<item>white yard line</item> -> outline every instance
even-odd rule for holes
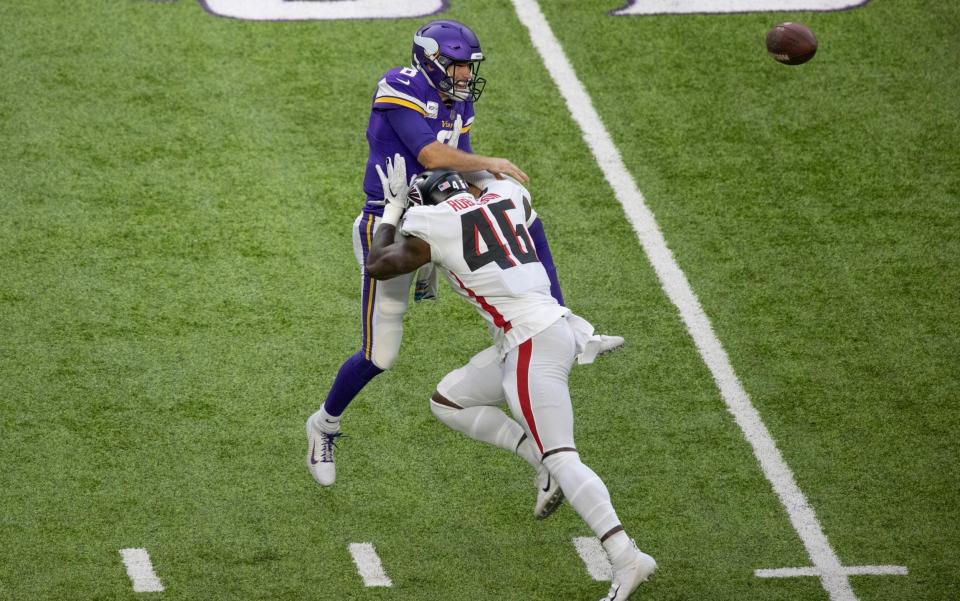
[[[212,14],[246,20],[330,20],[372,18],[401,18],[420,17],[433,14],[445,8],[443,0],[406,0],[402,3],[391,0],[340,0],[333,2],[321,2],[302,0],[200,0],[202,5]]]
[[[126,568],[127,573],[132,583],[134,592],[162,592],[164,588],[161,582],[155,573],[148,552],[142,548],[128,548],[119,550]]]
[[[588,572],[595,581],[610,581],[612,578],[612,568],[605,551],[599,539],[595,537],[576,537],[572,540],[579,555],[583,561]]]
[[[392,587],[392,580],[387,576],[383,568],[382,563],[374,548],[373,543],[351,543],[349,546],[349,551],[360,575],[366,587]]]
[[[759,569],[755,570],[755,576],[762,578],[780,578],[813,576],[821,576],[820,572],[817,568],[809,567],[799,567],[796,568]],[[851,567],[843,567],[842,571],[847,575],[908,575],[908,568],[901,566],[853,566]]]
[[[627,15],[644,15],[690,13],[723,13],[782,11],[796,12],[845,10],[866,4],[868,0],[685,0],[681,2],[677,0],[633,0],[625,7],[611,13],[618,16]]]
[[[812,508],[797,484],[795,478],[735,373],[727,355],[688,281],[672,254],[655,219],[594,107],[592,102],[535,0],[512,0],[519,19],[529,31],[531,39],[581,131],[584,138],[628,218],[669,299],[677,308],[705,363],[708,367],[728,408],[751,446],[764,474],[778,496],[815,567],[825,589],[833,601],[855,601],[856,597],[839,559],[830,545]]]

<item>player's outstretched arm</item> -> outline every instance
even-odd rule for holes
[[[474,154],[462,151],[445,144],[435,141],[423,147],[418,154],[418,161],[427,169],[444,168],[462,172],[478,171],[485,170],[497,176],[507,175],[521,182],[527,182],[529,178],[526,173],[507,159]]]
[[[383,280],[414,271],[431,260],[430,246],[424,240],[410,236],[396,236],[396,226],[385,223],[381,223],[376,230],[371,247],[368,253],[365,265],[367,273],[374,279]]]

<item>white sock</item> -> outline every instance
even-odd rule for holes
[[[322,431],[331,434],[339,431],[340,427],[340,416],[332,416],[327,412],[325,408],[321,408],[321,410],[314,414],[314,418],[313,422],[315,426]]]
[[[475,440],[481,441],[518,454],[535,467],[539,466],[539,456],[528,440],[520,440],[526,435],[519,424],[498,408],[490,406],[478,406],[462,408],[456,408],[430,401],[431,412],[441,421],[451,428],[462,433]]]
[[[602,544],[609,558],[611,563],[615,569],[628,562],[634,555],[631,551],[635,548],[633,542],[625,531],[621,530],[605,539]]]
[[[529,437],[527,437],[524,432],[521,440],[516,447],[515,452],[529,463],[534,469],[539,469],[541,462],[541,458],[537,449]]]
[[[543,460],[552,475],[556,478],[568,501],[598,538],[621,524],[612,505],[608,490],[602,480],[587,466],[581,462],[578,453],[565,451],[550,455]],[[615,535],[607,539],[608,543]]]

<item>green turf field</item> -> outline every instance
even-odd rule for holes
[[[344,416],[337,485],[321,490],[304,468],[304,420],[320,405],[338,367],[359,346],[358,273],[350,231],[360,207],[366,124],[373,85],[385,70],[409,62],[411,32],[428,19],[257,22],[213,16],[195,1],[0,2],[0,9],[0,497],[0,600],[79,599],[597,600],[608,587],[590,577],[571,539],[592,534],[568,505],[544,523],[532,520],[532,473],[521,460],[451,432],[431,416],[426,402],[440,378],[490,342],[480,318],[449,290],[408,312],[402,357],[391,371],[373,380]],[[842,12],[613,17],[607,13],[623,3],[544,0],[542,10],[580,77],[750,396],[844,566],[906,566],[909,575],[850,577],[859,601],[960,599],[960,61],[960,5],[932,0],[879,0]],[[530,174],[534,205],[544,219],[568,304],[606,333],[624,335],[626,347],[571,376],[580,454],[605,480],[624,524],[661,567],[637,599],[824,601],[829,595],[816,577],[758,578],[754,570],[811,566],[810,558],[736,422],[509,1],[451,0],[443,16],[472,24],[488,57],[480,73],[488,79],[471,137],[477,152],[509,158]],[[771,24],[804,21],[820,36],[819,54],[807,66],[784,67],[766,56],[762,38]],[[146,548],[165,592],[134,593],[119,553],[124,548]],[[365,587],[347,548],[355,542],[373,542],[393,587]]]

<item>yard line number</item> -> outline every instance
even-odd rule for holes
[[[307,0],[199,0],[202,7],[210,13],[218,16],[243,20],[266,21],[333,20],[358,19],[387,19],[423,17],[444,12],[447,8],[445,0],[408,0],[401,2],[390,0],[337,0],[322,2]],[[870,0],[629,0],[623,7],[610,12],[611,16],[636,16],[660,14],[718,14],[748,12],[819,11],[831,11],[852,9],[866,4]]]

